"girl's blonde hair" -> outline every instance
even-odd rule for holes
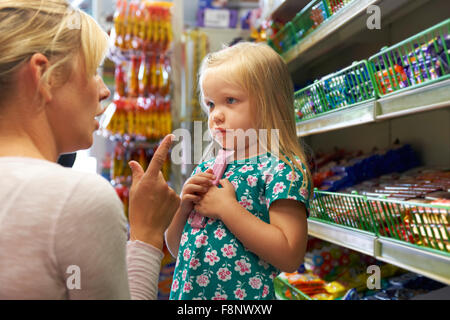
[[[200,101],[204,110],[208,113],[208,109],[204,104],[202,84],[206,70],[217,67],[225,78],[244,89],[249,96],[251,108],[255,115],[254,120],[255,129],[279,129],[279,157],[284,162],[294,171],[292,164],[302,172],[303,178],[302,188],[313,186],[306,156],[297,138],[294,108],[294,90],[292,80],[286,64],[280,56],[271,48],[263,43],[240,42],[232,46],[207,55],[202,63],[199,74]],[[267,151],[272,152],[271,134],[267,136]],[[298,156],[300,163],[296,161]]]
[[[68,80],[74,65],[74,60],[80,53],[84,60],[87,76],[93,76],[104,58],[109,44],[108,36],[92,17],[79,10],[74,10],[66,0],[0,0],[0,96],[4,99],[7,94],[12,91],[14,85],[14,75],[23,63],[29,60],[34,53],[43,53],[51,63],[49,68],[44,74],[42,81],[47,82],[50,77],[54,77],[57,85],[62,85]]]

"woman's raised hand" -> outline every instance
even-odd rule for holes
[[[174,135],[169,135],[165,137],[156,151],[145,173],[140,165],[135,161],[129,161],[132,172],[132,185],[130,190],[129,205],[130,240],[139,240],[150,244],[158,248],[162,249],[164,241],[164,234],[180,204],[180,199],[176,192],[168,186],[161,172],[162,167],[167,158],[168,153],[173,141]]]

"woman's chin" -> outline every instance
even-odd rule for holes
[[[62,153],[71,153],[76,152],[82,150],[86,150],[92,147],[93,143],[93,138],[91,135],[90,137],[86,137],[83,141],[76,145],[73,145],[65,147],[61,152]]]

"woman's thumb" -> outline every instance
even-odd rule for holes
[[[139,163],[135,161],[131,161],[128,163],[131,169],[132,173],[132,185],[139,182],[143,175],[144,175],[144,171]]]

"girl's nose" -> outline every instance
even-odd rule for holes
[[[223,113],[219,111],[214,111],[216,112],[213,112],[212,116],[212,120],[216,123],[222,123],[224,121],[224,117]]]

